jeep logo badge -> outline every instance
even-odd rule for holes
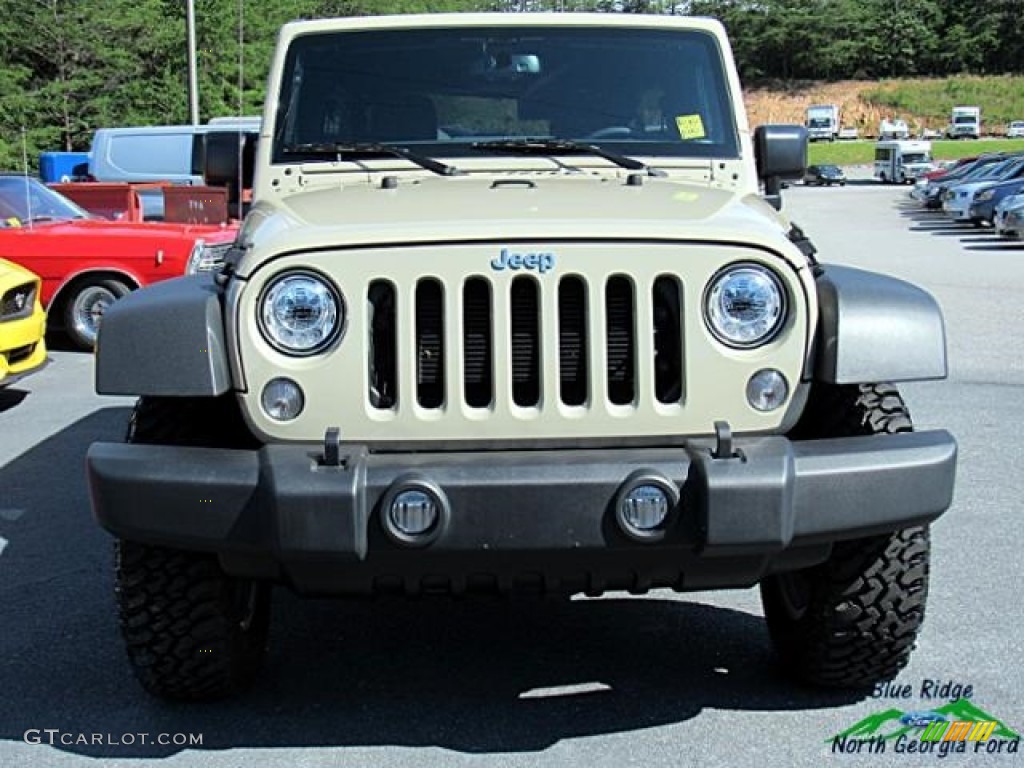
[[[515,253],[503,248],[497,258],[491,260],[490,265],[493,270],[500,271],[507,269],[515,271],[521,269],[534,270],[542,274],[555,268],[555,255],[549,252],[533,253]]]

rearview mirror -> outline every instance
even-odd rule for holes
[[[540,74],[542,70],[542,65],[539,56],[535,54],[512,53],[506,50],[485,50],[480,58],[474,62],[471,70],[473,74],[482,75],[487,78],[496,80],[511,79]]]

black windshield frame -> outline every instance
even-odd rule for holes
[[[473,143],[529,137],[586,141],[622,155],[732,159],[740,156],[740,144],[725,61],[714,34],[701,30],[521,25],[313,32],[295,37],[286,56],[274,124],[273,164],[324,161],[324,156],[298,157],[286,147],[313,143],[370,141],[408,147],[430,157],[481,157]],[[424,114],[436,122],[420,132],[410,118]]]

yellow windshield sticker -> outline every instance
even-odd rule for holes
[[[700,198],[697,193],[689,191],[680,191],[673,195],[672,199],[679,202],[692,202]]]
[[[702,139],[706,137],[705,130],[701,116],[698,114],[676,116],[675,120],[680,137],[685,140],[698,139]]]

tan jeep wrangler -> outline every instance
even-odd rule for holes
[[[220,272],[162,283],[117,302],[104,319],[96,362],[99,393],[140,395],[125,444],[95,443],[88,453],[88,474],[95,516],[117,539],[117,593],[129,657],[146,690],[171,698],[225,695],[252,679],[266,649],[271,584],[313,595],[586,593],[761,587],[768,627],[780,657],[798,678],[826,685],[862,687],[893,676],[905,665],[924,616],[929,560],[928,525],[951,504],[957,446],[947,431],[916,432],[893,382],[945,377],[943,318],[929,294],[892,278],[816,263],[813,246],[776,210],[780,180],[803,173],[807,138],[799,126],[749,128],[727,37],[715,20],[608,14],[469,14],[311,21],[284,26],[274,59],[255,161],[254,202]],[[229,178],[246,170],[234,145],[205,159]]]

